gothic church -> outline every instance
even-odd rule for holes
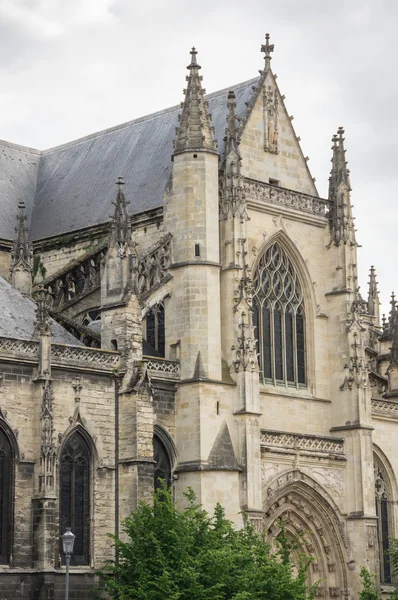
[[[242,523],[242,510],[271,539],[277,535],[281,518],[292,535],[302,531],[312,560],[310,581],[320,580],[319,597],[356,600],[360,590],[359,571],[363,564],[377,574],[379,586],[386,598],[394,579],[386,552],[389,537],[398,535],[398,456],[394,449],[398,431],[398,317],[394,296],[389,317],[381,323],[375,269],[371,268],[367,299],[360,296],[357,274],[357,250],[342,127],[334,134],[328,198],[320,198],[271,69],[272,46],[267,35],[262,50],[265,62],[259,77],[206,96],[195,49],[191,49],[185,94],[181,107],[173,107],[43,152],[0,141],[0,599],[62,599],[65,570],[59,536],[70,526],[76,538],[71,570],[71,588],[76,599],[88,599],[95,572],[113,553],[107,533],[117,531],[140,499],[149,499],[159,478],[169,483],[179,504],[188,485],[192,487],[206,510],[219,501],[237,527]]]

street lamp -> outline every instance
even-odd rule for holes
[[[65,600],[68,600],[69,594],[69,569],[70,559],[73,552],[74,542],[76,536],[71,532],[71,528],[67,528],[65,533],[61,536],[63,547],[63,551],[65,555],[66,567],[65,592]]]

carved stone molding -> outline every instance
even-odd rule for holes
[[[113,370],[119,367],[120,358],[119,354],[113,352],[81,347],[66,346],[54,344],[52,347],[52,360],[53,364],[79,366],[85,368],[93,368],[103,370]]]
[[[178,381],[180,378],[180,365],[178,361],[171,361],[163,359],[159,359],[151,357],[145,357],[144,355],[143,360],[146,363],[148,372],[151,379],[158,379],[174,381]]]
[[[136,278],[136,285],[138,293],[144,298],[148,296],[152,290],[164,282],[166,279],[171,262],[171,234],[167,234],[158,242],[152,246],[138,258],[138,262]]]
[[[298,434],[276,431],[262,430],[260,440],[262,446],[270,449],[275,448],[282,448],[294,450],[304,450],[309,452],[332,453],[344,455],[344,440],[340,439],[313,435],[302,434]]]
[[[377,415],[383,416],[395,419],[398,419],[398,402],[383,400],[372,399],[371,407],[372,409],[372,414]]]
[[[366,537],[368,549],[376,546],[377,542],[377,525],[373,525],[368,524],[367,526],[366,524]]]
[[[244,181],[246,196],[247,200],[253,199],[253,200],[275,204],[285,206],[302,212],[309,213],[320,216],[327,217],[329,212],[330,204],[328,200],[289,190],[281,187],[250,179],[245,177]]]

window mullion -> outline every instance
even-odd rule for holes
[[[275,343],[274,320],[274,305],[270,305],[270,335],[271,345],[270,349],[271,367],[271,372],[273,384],[276,385],[276,380],[275,357]]]
[[[257,318],[257,327],[258,329],[257,334],[258,344],[258,348],[260,367],[260,375],[263,382],[264,382],[264,371],[265,373],[264,364],[264,344],[265,342],[263,332],[263,304],[258,303]]]
[[[284,381],[286,388],[288,384],[287,379],[287,359],[286,354],[287,350],[286,329],[286,305],[281,305],[281,335],[282,357],[282,377]]]
[[[296,323],[297,315],[297,308],[292,311],[292,324],[293,346],[293,350],[294,372],[294,380],[296,384],[296,388],[299,389],[298,372],[298,358],[297,353],[298,349],[297,344],[297,321]]]

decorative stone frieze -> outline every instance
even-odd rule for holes
[[[276,448],[282,448],[296,450],[296,449],[316,452],[329,453],[344,454],[344,441],[341,439],[304,434],[303,435],[284,432],[261,430],[261,444],[263,447]]]
[[[389,401],[385,400],[380,400],[372,399],[372,414],[376,415],[383,416],[395,419],[398,419],[398,402]]]
[[[143,357],[143,359],[146,363],[148,372],[151,379],[161,379],[174,381],[178,381],[180,378],[180,366],[179,362],[175,361],[171,361],[163,359],[159,359],[151,357]]]
[[[252,200],[284,206],[301,212],[310,213],[318,216],[327,217],[331,204],[328,200],[272,185],[247,178],[244,179],[246,197],[248,201]]]

